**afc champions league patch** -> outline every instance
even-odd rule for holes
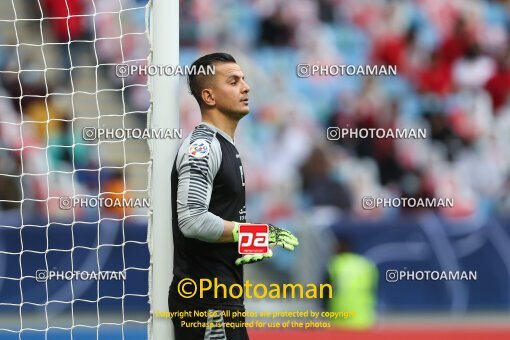
[[[208,155],[210,151],[210,146],[208,142],[206,140],[202,139],[198,139],[189,146],[189,154],[194,157],[198,158],[202,158]]]

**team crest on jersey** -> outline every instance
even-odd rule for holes
[[[198,139],[189,146],[189,154],[194,157],[198,158],[202,158],[208,155],[210,150],[210,146],[208,142],[207,141],[202,139]]]

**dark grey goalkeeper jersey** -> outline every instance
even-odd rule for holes
[[[207,123],[202,123],[196,127],[181,145],[175,160],[171,175],[172,224],[174,243],[174,275],[169,294],[169,308],[174,309],[198,308],[231,309],[244,309],[243,298],[236,299],[228,298],[214,298],[211,292],[205,293],[203,298],[196,297],[184,300],[178,293],[177,286],[182,278],[193,278],[198,285],[201,279],[217,280],[228,287],[232,284],[243,284],[243,266],[235,266],[235,260],[239,257],[237,243],[215,243],[224,231],[223,220],[242,222],[246,221],[245,202],[245,188],[244,175],[240,156],[232,140],[226,133]],[[218,292],[223,295],[221,287]]]

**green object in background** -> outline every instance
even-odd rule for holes
[[[376,317],[376,295],[378,275],[377,268],[373,262],[366,258],[360,255],[352,253],[342,253],[337,255],[333,256],[328,266],[328,272],[333,289],[333,296],[328,305],[329,311],[339,312],[343,312],[343,316],[332,320],[332,324],[345,328],[358,329],[367,329],[374,325]]]

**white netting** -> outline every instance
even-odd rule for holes
[[[147,22],[148,6],[145,1],[125,0],[41,0],[25,1],[0,1],[0,339],[37,339],[144,338],[149,317],[148,296],[149,257],[147,243],[148,190],[147,173],[149,154],[146,140],[123,137],[92,139],[87,131],[145,128],[149,102],[146,77],[142,76],[117,77],[115,68],[119,64],[146,64],[149,53]]]

